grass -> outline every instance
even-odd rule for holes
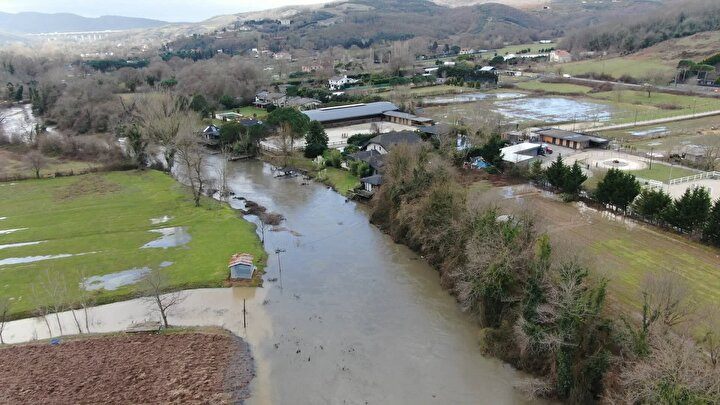
[[[358,177],[345,170],[334,168],[326,168],[317,173],[317,179],[332,186],[335,190],[343,195],[347,195],[349,191],[354,189],[360,185],[360,182]]]
[[[594,93],[588,96],[594,99],[606,102],[614,109],[612,123],[625,123],[658,119],[668,117],[692,114],[709,111],[720,110],[720,99],[652,92],[649,98],[647,92],[643,91],[623,90],[617,90],[608,92]]]
[[[547,49],[556,47],[557,44],[553,43],[547,44],[531,43],[526,44],[514,45],[504,47],[499,49],[493,50],[482,56],[485,57],[492,57],[493,53],[502,56],[511,53],[517,53],[522,50],[530,49],[530,53],[538,53],[542,49]]]
[[[18,177],[22,178],[35,176],[34,172],[26,167],[22,160],[23,155],[6,150],[0,150],[0,178],[11,178]],[[59,172],[64,174],[77,173],[90,170],[90,169],[102,166],[96,163],[53,158],[47,158],[47,166],[40,170],[41,177],[49,177]]]
[[[548,199],[539,195],[527,198],[522,207],[532,206],[545,226],[559,256],[584,257],[596,277],[609,279],[608,298],[611,306],[623,310],[638,311],[642,305],[642,291],[645,280],[651,275],[663,273],[674,273],[684,281],[692,292],[692,298],[700,307],[716,305],[720,300],[720,273],[718,269],[718,258],[720,250],[703,245],[653,227],[637,224],[609,214],[587,209],[579,209],[576,205]],[[504,202],[515,206],[516,202],[513,198]]]
[[[668,180],[680,178],[697,174],[697,172],[695,171],[680,167],[675,167],[658,163],[652,164],[652,169],[647,168],[642,170],[631,171],[631,173],[638,177],[646,179],[667,182]]]
[[[236,113],[237,112],[241,114],[245,117],[252,118],[255,114],[259,120],[263,120],[267,118],[268,114],[267,110],[251,106],[246,106],[236,109]]]
[[[68,292],[65,301],[71,304],[80,293],[81,276],[103,275],[130,269],[146,267],[156,268],[163,262],[174,262],[167,269],[171,289],[222,286],[227,276],[227,259],[235,252],[248,252],[255,256],[257,264],[261,266],[266,257],[252,224],[239,218],[237,213],[229,207],[208,198],[203,200],[200,208],[193,207],[188,191],[168,175],[154,171],[133,171],[19,182],[13,185],[3,184],[0,188],[0,216],[8,218],[0,221],[0,229],[27,228],[23,230],[0,236],[0,244],[36,241],[47,241],[38,245],[0,249],[0,258],[87,253],[86,255],[0,267],[0,297],[14,297],[11,316],[28,315],[38,304],[48,304],[49,298],[44,293],[34,294],[33,287],[45,272],[67,283]],[[193,238],[187,245],[162,249],[140,249],[143,245],[159,237],[149,229],[184,226]],[[134,294],[132,285],[112,291],[100,290],[95,297],[98,302],[109,302],[126,298]],[[161,225],[151,225],[150,218],[172,216],[170,221]]]
[[[591,89],[590,87],[567,83],[551,83],[536,81],[524,81],[526,82],[517,83],[516,87],[523,90],[540,91],[551,93],[568,94],[587,94]]]
[[[658,75],[671,79],[675,71],[674,67],[669,65],[664,60],[653,58],[641,58],[628,56],[604,59],[593,59],[550,66],[548,70],[561,70],[564,74],[576,75],[594,73],[603,74],[608,74],[617,79],[624,75],[628,75],[638,79],[645,78],[652,75]]]

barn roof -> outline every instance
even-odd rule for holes
[[[397,111],[398,107],[394,104],[389,102],[374,102],[372,103],[347,105],[343,106],[323,108],[302,112],[311,120],[323,122],[349,120],[379,115],[381,115],[389,111]]]

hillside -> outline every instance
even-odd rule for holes
[[[95,18],[83,17],[75,14],[63,13],[50,14],[33,12],[24,12],[15,14],[0,12],[0,25],[2,31],[14,33],[31,34],[62,32],[71,32],[117,30],[160,27],[168,24],[167,22],[149,19],[117,16],[103,16]]]

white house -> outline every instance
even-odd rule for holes
[[[336,76],[329,79],[329,86],[330,90],[339,90],[350,84],[354,84],[360,81],[355,79],[350,78],[346,75],[342,76]]]
[[[572,61],[572,57],[570,53],[568,51],[562,50],[554,50],[556,51],[551,51],[549,57],[549,61],[553,63],[567,63]]]

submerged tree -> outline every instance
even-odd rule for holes
[[[205,154],[198,143],[196,137],[191,134],[186,133],[179,136],[175,143],[175,148],[184,173],[185,177],[189,184],[192,193],[195,206],[199,208],[206,181],[206,169],[207,163],[205,159]]]
[[[168,316],[172,309],[181,303],[185,297],[182,292],[173,292],[165,293],[170,287],[170,280],[166,268],[159,267],[151,270],[149,274],[138,284],[138,292],[142,297],[156,308],[160,316],[162,323],[165,328],[169,328]]]

